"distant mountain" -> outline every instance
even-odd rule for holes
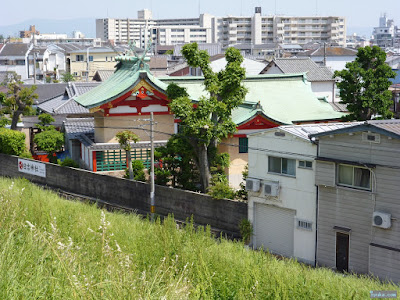
[[[4,26],[0,26],[0,33],[5,37],[12,36],[19,37],[19,31],[28,30],[30,25],[35,25],[37,30],[41,33],[64,33],[70,36],[74,30],[81,31],[87,37],[95,37],[96,33],[95,20],[94,18],[80,18],[78,19],[59,20],[39,19],[33,19],[17,24],[10,25]]]

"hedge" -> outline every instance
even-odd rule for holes
[[[11,155],[21,155],[25,150],[25,134],[21,132],[4,128],[0,128],[0,153],[3,153]]]

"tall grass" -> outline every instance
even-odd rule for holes
[[[196,299],[367,299],[371,290],[400,290],[392,284],[384,284],[366,277],[344,276],[325,269],[313,269],[290,260],[278,260],[267,253],[250,251],[244,248],[242,243],[212,238],[209,228],[196,230],[190,222],[182,229],[178,229],[172,217],[153,223],[137,216],[120,213],[108,213],[92,205],[60,199],[54,192],[44,191],[24,180],[0,179],[0,299]]]

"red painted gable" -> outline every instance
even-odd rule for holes
[[[142,109],[151,105],[158,105],[163,106],[168,108],[168,111],[154,112],[154,114],[170,114],[170,110],[168,106],[169,102],[166,96],[162,93],[156,90],[151,91],[147,89],[143,85],[134,92],[130,91],[108,103],[101,105],[100,107],[104,112],[104,116],[125,116],[134,115],[151,114],[147,112],[142,113]],[[114,113],[110,112],[110,109],[120,107],[125,106],[129,107],[136,108],[137,112],[133,113]],[[126,100],[130,97],[136,97],[136,100]]]
[[[277,127],[281,125],[281,124],[271,121],[264,117],[260,115],[257,115],[252,119],[243,124],[240,125],[236,128],[239,130],[243,130],[250,129],[254,130],[255,129],[267,129]]]

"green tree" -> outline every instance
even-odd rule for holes
[[[50,114],[46,113],[43,113],[39,115],[38,118],[40,122],[38,124],[34,124],[42,131],[48,130],[52,130],[56,128],[52,125],[50,125],[51,123],[55,121],[55,120]]]
[[[53,163],[57,163],[57,158],[53,156],[56,152],[62,149],[64,142],[64,134],[54,129],[50,129],[52,130],[46,130],[39,133],[34,136],[34,141],[38,148],[43,151],[47,152],[47,154],[49,161]]]
[[[211,183],[213,162],[216,156],[218,143],[224,138],[236,131],[236,126],[231,117],[232,110],[239,106],[244,100],[247,91],[242,82],[245,77],[245,69],[240,66],[244,59],[236,48],[228,48],[225,53],[225,58],[227,62],[225,69],[216,73],[212,71],[210,64],[209,55],[206,51],[198,49],[197,43],[183,45],[182,53],[190,66],[195,68],[199,67],[202,71],[204,75],[204,82],[205,90],[209,93],[209,97],[201,97],[195,106],[189,98],[185,90],[173,83],[168,86],[167,91],[167,95],[171,100],[170,107],[173,112],[181,121],[181,132],[178,136],[190,144],[192,151],[193,159],[200,173],[202,191],[206,192]]]
[[[21,82],[12,79],[12,82],[8,83],[8,91],[5,96],[0,97],[2,102],[1,114],[8,114],[12,116],[11,125],[11,130],[16,130],[18,121],[21,114],[24,115],[30,114],[32,111],[32,107],[34,100],[38,98],[38,95],[34,91],[36,90],[36,86],[34,85],[28,88],[21,86]]]
[[[73,75],[71,73],[67,72],[63,74],[62,73],[61,79],[63,82],[67,82],[74,81],[75,79]]]
[[[144,171],[145,167],[142,161],[140,160],[134,160],[133,162],[132,160],[131,166],[133,177],[131,178],[129,169],[127,170],[125,175],[124,178],[128,178],[138,181],[145,182],[146,180],[145,172]]]
[[[355,61],[346,64],[346,69],[334,72],[334,76],[340,78],[340,81],[336,84],[340,90],[341,103],[347,104],[347,108],[351,114],[345,117],[349,120],[357,120],[361,121],[370,119],[376,115],[383,119],[391,118],[393,115],[390,110],[392,93],[388,90],[391,83],[388,79],[397,76],[385,62],[386,58],[386,54],[380,47],[376,46],[370,47],[368,46],[363,48],[359,48]]]
[[[132,166],[131,159],[131,151],[132,147],[131,146],[131,142],[135,143],[139,141],[139,137],[136,134],[129,130],[123,130],[125,131],[121,131],[116,134],[116,138],[122,149],[124,149],[126,152],[127,161],[129,170],[129,177],[130,179],[134,179]]]

